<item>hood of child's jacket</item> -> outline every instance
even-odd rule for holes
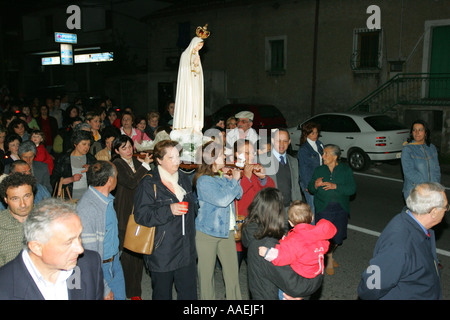
[[[307,224],[305,223],[297,224],[290,232],[298,233],[298,236],[302,238],[306,241],[313,241],[328,240],[332,238],[336,234],[337,230],[335,226],[329,221],[325,219],[321,219],[316,225]]]

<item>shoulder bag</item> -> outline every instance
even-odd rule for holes
[[[151,255],[153,250],[156,227],[148,227],[140,225],[135,222],[134,215],[134,205],[132,211],[129,217],[124,240],[124,248],[134,252],[147,255]],[[156,184],[154,184],[155,200],[156,198]]]
[[[67,185],[64,186],[63,183],[63,177],[61,177],[60,181],[56,183],[53,192],[52,197],[55,198],[59,199],[63,201],[69,201],[67,202],[77,203],[77,200],[73,200],[70,193],[69,186]],[[66,199],[66,195],[67,193],[67,197]]]

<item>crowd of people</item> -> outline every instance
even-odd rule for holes
[[[290,136],[286,129],[278,128],[265,140],[253,128],[253,113],[243,111],[228,119],[214,119],[213,128],[217,133],[197,151],[195,170],[182,170],[179,144],[169,138],[175,105],[169,102],[165,115],[154,111],[138,117],[131,108],[118,109],[107,99],[91,110],[85,110],[80,100],[68,103],[67,97],[45,98],[45,103],[17,104],[3,99],[0,138],[0,193],[3,209],[0,214],[0,299],[71,299],[140,300],[142,277],[145,268],[149,273],[152,283],[152,300],[171,300],[175,285],[177,298],[184,300],[215,300],[214,269],[220,267],[223,273],[226,299],[242,300],[239,278],[240,263],[245,260],[248,266],[249,293],[252,299],[307,299],[320,288],[325,273],[331,277],[339,265],[332,253],[346,240],[351,196],[357,191],[352,169],[342,162],[339,145],[325,145],[318,139],[320,127],[312,122],[302,127],[301,148],[296,157],[289,154]],[[423,120],[412,124],[410,140],[405,143],[402,162],[405,173],[405,210],[392,220],[380,236],[371,263],[388,275],[372,288],[368,271],[363,272],[357,294],[364,299],[442,299],[433,227],[441,221],[448,206],[444,188],[440,184],[440,172],[436,149],[430,142],[430,133]],[[137,224],[156,228],[152,255],[137,254],[123,247],[129,217],[132,211]],[[136,143],[155,141],[152,152],[137,152]],[[21,291],[25,284],[33,290]]]

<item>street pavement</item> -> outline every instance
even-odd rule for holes
[[[322,288],[310,299],[315,300],[358,300],[357,288],[360,281],[362,272],[369,266],[369,262],[372,256],[373,249],[378,238],[374,236],[349,229],[347,238],[342,246],[337,249],[333,256],[339,264],[339,267],[335,268],[335,274],[331,276],[325,274]],[[443,299],[450,300],[450,257],[437,254],[443,267],[441,271],[442,280]],[[247,280],[247,265],[243,261],[240,271],[240,277],[241,291],[243,300],[250,299]],[[225,300],[225,289],[221,270],[217,266],[215,271],[216,293],[216,299],[221,300]],[[143,300],[151,300],[151,278],[144,272],[142,287],[143,292],[142,297]],[[176,293],[174,289],[174,300],[176,297]]]
[[[375,245],[378,238],[377,233],[381,231],[370,232],[360,231],[357,226],[353,227],[351,218],[349,222],[348,236],[343,245],[336,250],[333,256],[339,264],[333,276],[325,275],[322,287],[311,299],[314,300],[358,300],[357,288],[360,281],[362,272],[369,266],[369,262],[372,256]],[[363,173],[355,173],[355,178],[367,176],[385,177],[394,180],[402,180],[401,169],[399,163],[378,163],[372,165],[368,170]],[[441,280],[443,292],[443,297],[446,301],[450,299],[450,252],[443,250],[443,254],[437,254],[443,267],[441,271],[442,276]],[[247,280],[247,266],[244,260],[241,266],[239,275],[240,275],[241,292],[243,300],[250,299]],[[221,270],[216,267],[215,273],[216,291],[216,300],[222,300],[226,299],[222,274]],[[144,271],[142,286],[142,300],[151,300],[151,279],[148,274]],[[442,166],[442,179],[441,183],[448,188],[450,185],[450,166]],[[176,299],[176,293],[174,288],[174,299]],[[401,208],[394,209],[399,212]]]

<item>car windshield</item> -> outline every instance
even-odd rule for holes
[[[369,116],[364,118],[364,119],[374,130],[379,131],[398,130],[407,129],[406,126],[389,117],[390,116],[381,115],[378,115],[374,116]]]
[[[258,110],[261,117],[262,118],[269,118],[282,117],[282,115],[278,109],[277,109],[273,106],[267,105],[269,106],[258,106]]]

